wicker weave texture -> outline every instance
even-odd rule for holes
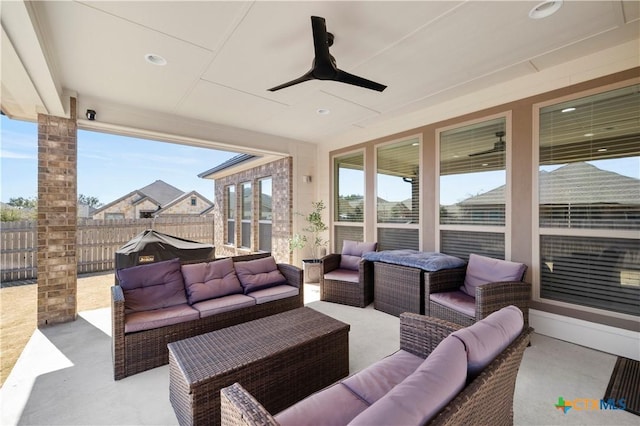
[[[425,282],[424,300],[426,313],[432,316],[464,326],[468,326],[496,311],[506,306],[513,305],[518,307],[523,313],[526,327],[528,327],[529,308],[531,296],[531,284],[520,281],[498,282],[485,284],[477,287],[475,296],[476,306],[475,314],[473,317],[437,303],[430,301],[430,295],[439,292],[456,291],[464,284],[465,268],[460,268],[456,270],[449,270],[448,274],[443,274]]]
[[[359,279],[357,283],[338,280],[327,279],[323,275],[339,268],[341,258],[341,254],[331,254],[323,258],[323,273],[320,279],[320,300],[325,301],[363,308],[369,305],[374,299],[373,276],[373,263],[361,259],[359,266]]]
[[[524,351],[529,343],[532,328],[525,328],[519,336],[483,370],[481,374],[472,381],[431,420],[426,424],[435,425],[513,425],[513,400],[517,375]],[[425,358],[450,333],[461,328],[460,324],[455,324],[440,319],[409,313],[400,315],[400,328],[401,348]],[[222,390],[223,397],[221,402],[222,422],[223,426],[237,426],[278,425],[270,413],[260,402],[261,398],[255,398],[240,385],[235,384]]]
[[[402,312],[409,312],[421,314],[424,313],[424,304],[423,300],[424,282],[423,271],[417,268],[379,262],[374,262],[374,307],[376,309],[398,317]]]
[[[221,424],[220,390],[237,382],[259,399],[267,411],[279,412],[314,392],[323,388],[348,375],[349,354],[348,341],[349,325],[322,314],[310,308],[304,307],[241,324],[169,344],[170,360],[170,400],[181,425],[202,425]]]
[[[299,289],[299,295],[222,313],[207,317],[154,329],[131,333],[124,333],[125,319],[124,298],[122,290],[119,286],[112,287],[112,350],[114,370],[114,379],[118,380],[150,369],[165,365],[169,362],[167,344],[201,334],[271,315],[302,307],[304,303],[304,298],[302,270],[292,265],[284,264],[278,264],[279,271],[287,278],[288,283]],[[244,261],[264,257],[269,253],[233,257],[234,261]]]

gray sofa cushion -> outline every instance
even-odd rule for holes
[[[515,306],[507,306],[491,314],[485,318],[468,327],[453,332],[451,336],[460,339],[464,344],[467,353],[468,363],[468,381],[472,380],[501,352],[522,332],[524,321],[523,314],[521,310]]]
[[[274,417],[280,426],[307,426],[330,425],[345,425],[360,413],[369,408],[367,404],[342,384],[336,384],[331,387],[312,395],[277,414]]]
[[[246,307],[253,306],[256,304],[255,299],[242,294],[234,294],[218,298],[210,299],[195,303],[192,307],[199,311],[201,318]]]
[[[359,242],[348,240],[343,240],[343,248],[341,253],[340,266],[341,269],[353,270],[357,271],[359,268],[359,263],[361,260],[364,253],[376,251],[377,243],[373,242]]]
[[[410,375],[420,366],[424,359],[403,350],[399,350],[393,354],[377,362],[343,381],[342,383],[350,389],[351,391],[369,404],[373,404]]]
[[[247,294],[254,291],[287,283],[286,279],[278,269],[274,258],[271,256],[254,260],[241,262],[235,262],[234,266],[238,277],[244,289],[244,293]]]
[[[116,273],[125,298],[125,313],[148,311],[187,303],[180,261],[178,258],[172,260],[136,266],[119,270]]]
[[[224,296],[232,294],[243,293],[243,288],[240,283],[236,274],[232,258],[227,258],[211,262],[192,264],[187,264],[182,266],[182,273],[184,278],[187,295],[189,303],[192,304],[205,300]]]
[[[348,425],[364,425],[368,426],[381,425],[421,425],[426,423],[448,404],[465,386],[467,358],[464,347],[458,339],[449,336],[443,340],[422,364],[414,372],[375,403],[352,420]]]
[[[460,289],[470,296],[475,297],[476,291],[476,287],[487,283],[496,282],[521,281],[526,270],[526,265],[520,263],[491,258],[474,254],[470,254],[468,265],[466,270],[464,284]]]
[[[134,312],[126,315],[125,320],[125,333],[137,332],[138,331],[149,330],[193,320],[197,320],[200,316],[197,310],[194,309],[185,303],[181,305],[176,305],[165,308],[146,311]]]

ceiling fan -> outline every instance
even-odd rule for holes
[[[506,142],[502,139],[505,135],[505,131],[499,131],[495,133],[495,136],[499,138],[499,140],[494,143],[494,147],[491,149],[484,151],[469,154],[469,156],[476,156],[488,154],[505,151],[506,147]]]
[[[313,16],[311,18],[315,55],[311,70],[299,78],[269,89],[268,90],[273,92],[296,84],[315,79],[320,80],[332,80],[365,88],[382,92],[387,86],[366,79],[346,72],[337,68],[335,59],[329,52],[329,47],[333,45],[334,37],[332,33],[327,32],[326,27],[325,19],[321,17]]]

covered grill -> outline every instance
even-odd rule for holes
[[[142,264],[151,263],[178,258],[183,261],[211,260],[215,258],[215,246],[211,244],[206,244],[185,239],[158,232],[151,229],[147,229],[133,238],[128,242],[117,250],[115,254],[115,269],[117,270]]]

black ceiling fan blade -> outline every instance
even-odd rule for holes
[[[314,62],[314,67],[318,66],[323,67],[329,66],[333,67],[332,59],[329,50],[329,38],[326,27],[326,22],[324,18],[315,16],[311,16],[312,30],[313,36],[315,57]]]
[[[490,149],[490,150],[479,152],[468,154],[469,157],[484,155],[502,151],[502,149]]]
[[[314,78],[311,71],[310,71],[298,78],[283,84],[271,88],[267,90],[272,92],[285,88],[307,81],[314,79]]]
[[[354,85],[373,90],[381,92],[385,90],[387,86],[346,72],[339,69],[337,69],[337,73],[334,80],[348,84]]]

